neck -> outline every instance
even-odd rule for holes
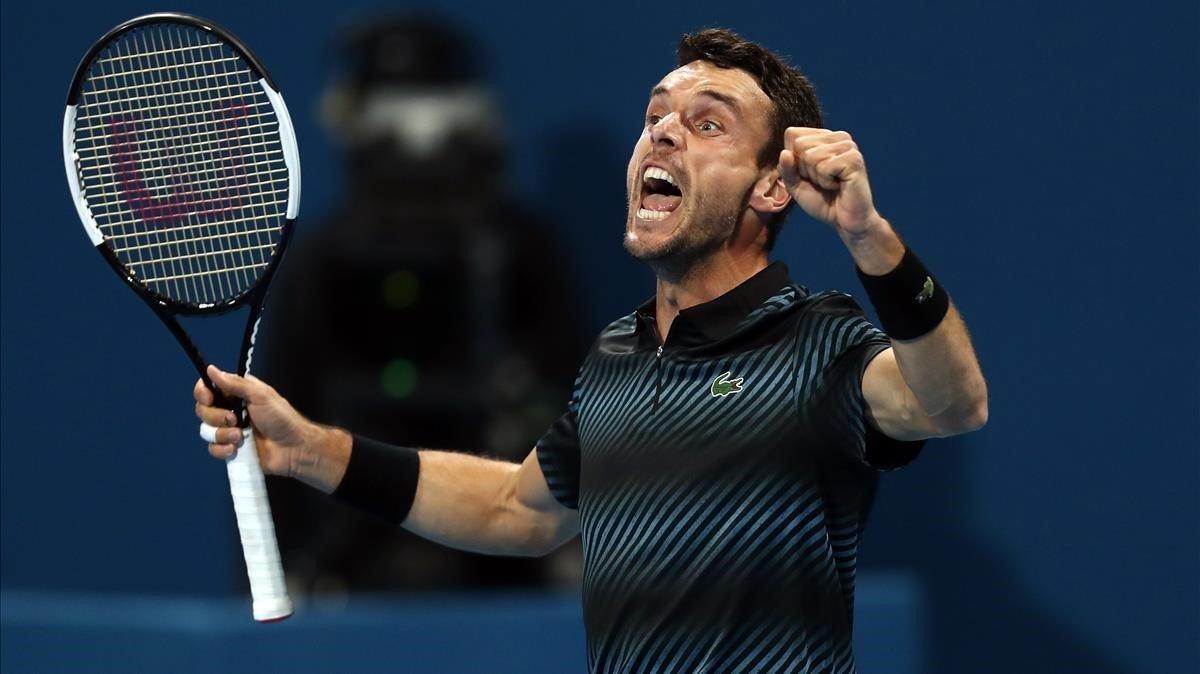
[[[680,274],[657,275],[655,305],[657,326],[660,342],[665,342],[671,325],[680,311],[713,300],[728,292],[756,274],[768,265],[767,253],[761,248],[736,254],[726,249],[719,250],[713,255],[697,262]]]

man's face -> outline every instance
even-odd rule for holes
[[[772,104],[752,76],[742,70],[721,68],[704,61],[695,61],[670,73],[654,88],[648,105],[644,129],[633,150],[627,173],[628,214],[624,247],[637,259],[685,267],[712,252],[729,239],[747,209],[747,195],[764,170],[758,166],[758,156],[770,133]]]

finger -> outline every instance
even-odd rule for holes
[[[219,444],[228,444],[234,446],[240,445],[244,439],[244,430],[238,427],[232,427],[230,428],[218,428],[216,431],[216,439]]]
[[[850,134],[844,131],[833,131],[822,129],[805,129],[789,136],[785,133],[785,147],[792,149],[799,154],[812,147],[851,139]]]
[[[829,164],[824,172],[820,167],[829,159],[857,151],[857,147],[853,140],[845,140],[832,143],[817,145],[808,149],[802,156],[801,164],[806,175],[814,182],[826,190],[837,190],[839,180],[835,175],[831,175],[828,170]]]
[[[835,144],[853,140],[847,132],[829,132],[815,135],[799,136],[795,137],[787,147],[793,151],[798,156],[803,157],[806,153],[815,148],[822,146]]]
[[[785,147],[790,147],[794,140],[799,137],[814,136],[831,133],[829,129],[809,127],[789,127],[785,129],[784,140]]]
[[[237,417],[232,411],[217,407],[197,403],[195,406],[195,414],[201,421],[211,426],[218,427],[232,427],[237,425]]]
[[[806,135],[799,135],[793,138],[792,142],[788,147],[797,159],[796,165],[798,174],[805,180],[816,183],[817,179],[813,173],[814,165],[806,159],[809,152],[829,143],[834,134],[820,129],[818,134]]]
[[[822,160],[813,170],[819,181],[831,184],[836,187],[839,183],[847,181],[865,170],[865,164],[861,153],[856,149]]]
[[[214,397],[212,392],[205,383],[203,379],[198,379],[193,391],[194,398],[199,404],[210,405],[214,402]]]
[[[808,145],[802,145],[803,138],[795,138],[790,145],[787,146],[787,151],[792,155],[793,161],[793,168],[798,179],[812,182],[812,178],[809,171],[810,167],[806,165],[803,159],[808,148]]]
[[[200,436],[208,442],[216,444],[231,444],[236,446],[241,444],[244,439],[244,433],[243,429],[236,427],[216,427],[203,423],[200,427]]]
[[[257,401],[262,385],[260,381],[252,381],[238,375],[221,371],[213,365],[209,365],[207,372],[214,384],[225,394],[239,398],[248,402]]]
[[[208,443],[208,450],[211,456],[223,460],[227,459],[232,456],[235,450],[235,446],[231,444],[226,444]]]
[[[807,164],[814,167],[826,159],[857,149],[856,143],[852,140],[843,140],[834,142],[818,144],[808,148],[804,153],[803,157],[803,161]]]
[[[848,150],[840,154],[826,157],[808,163],[808,170],[814,182],[823,189],[835,192],[841,189],[841,183],[849,180],[856,165],[856,156],[861,157],[856,150]]]

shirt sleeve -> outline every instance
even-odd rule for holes
[[[842,454],[861,466],[877,470],[893,470],[904,466],[917,458],[925,440],[911,442],[895,440],[874,428],[868,418],[868,407],[861,387],[867,365],[877,356],[891,346],[890,339],[867,320],[860,306],[848,295],[836,293],[821,301],[815,311],[818,317],[808,338],[828,355],[823,368],[814,376],[811,415],[811,420],[826,428],[828,441]]]
[[[580,474],[580,444],[578,432],[578,416],[581,377],[576,380],[567,410],[559,419],[555,421],[537,443],[536,450],[539,464],[550,491],[561,504],[570,509],[578,509]]]

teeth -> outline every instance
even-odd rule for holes
[[[646,168],[644,175],[644,180],[653,179],[658,179],[663,180],[672,185],[677,187],[677,183],[671,175],[661,168],[651,166]]]
[[[637,217],[640,219],[650,221],[656,221],[663,220],[671,214],[671,211],[655,211],[643,208],[639,208],[637,212]]]

